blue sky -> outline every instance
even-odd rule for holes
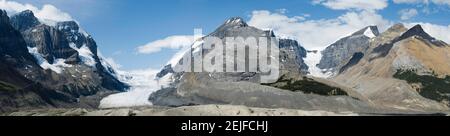
[[[219,0],[15,0],[21,3],[29,3],[40,8],[44,4],[51,4],[63,11],[68,13],[81,24],[84,29],[94,37],[98,45],[104,56],[110,57],[120,64],[124,70],[153,68],[156,69],[162,67],[179,50],[175,49],[164,49],[160,52],[149,54],[142,54],[137,52],[137,47],[141,46],[153,41],[174,35],[192,35],[195,28],[202,28],[204,33],[208,33],[212,31],[230,17],[239,16],[249,21],[255,13],[252,11],[259,11],[263,10],[268,11],[273,15],[277,14],[288,17],[301,16],[305,19],[298,22],[313,20],[324,20],[335,19],[349,12],[360,13],[365,9],[334,9],[324,3],[328,0]],[[386,7],[370,11],[374,14],[382,16],[384,20],[388,20],[392,22],[425,22],[441,26],[449,26],[450,22],[450,18],[449,5],[444,3],[431,4],[417,3],[395,3],[389,0]],[[405,20],[400,20],[400,11],[404,9],[414,9],[419,13]],[[322,3],[313,4],[313,1],[322,1]],[[282,12],[282,9],[287,12]]]

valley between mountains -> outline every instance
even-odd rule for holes
[[[0,114],[10,116],[184,116],[200,115],[219,116],[238,116],[242,115],[261,116],[317,116],[400,115],[408,114],[443,115],[450,113],[450,45],[430,35],[419,25],[409,28],[397,23],[381,33],[376,26],[368,26],[340,39],[320,51],[305,49],[297,40],[279,36],[274,31],[257,28],[249,25],[241,17],[232,17],[220,24],[216,30],[192,43],[193,50],[204,44],[205,37],[214,36],[226,41],[226,37],[262,37],[279,39],[280,74],[277,80],[271,83],[260,83],[261,73],[254,72],[175,72],[180,63],[170,62],[159,71],[122,71],[111,66],[101,55],[94,39],[74,21],[56,22],[43,21],[35,17],[34,12],[27,10],[10,16],[6,12],[0,9]],[[236,61],[246,61],[246,59],[226,54],[225,58],[236,58]],[[200,49],[203,54],[216,53],[209,50]],[[248,50],[260,48],[256,46],[248,46]]]

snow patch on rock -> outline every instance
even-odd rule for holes
[[[370,38],[372,38],[376,37],[376,36],[371,28],[372,27],[368,27],[364,33],[364,35]]]
[[[46,70],[49,69],[59,74],[62,73],[64,67],[71,67],[71,65],[67,64],[66,64],[64,59],[55,59],[54,63],[52,64],[50,64],[47,60],[43,58],[42,54],[39,53],[37,47],[27,47],[30,54],[32,54],[34,56],[41,68],[46,69]]]
[[[70,43],[69,45],[72,49],[76,50],[79,54],[79,58],[81,59],[83,63],[89,66],[94,67],[96,64],[96,62],[93,56],[94,56],[90,49],[85,45],[81,46],[83,47],[77,48],[75,43]]]

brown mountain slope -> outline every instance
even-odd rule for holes
[[[437,78],[428,78],[435,80],[447,76],[450,70],[450,46],[433,38],[424,32],[420,26],[416,26],[403,33],[401,32],[406,29],[401,25],[396,25],[388,30],[372,41],[371,48],[366,52],[364,57],[355,65],[345,70],[337,76],[333,78],[334,81],[352,88],[368,98],[373,102],[379,105],[400,109],[417,110],[434,110],[439,111],[444,110],[448,110],[448,102],[445,101],[445,94],[437,95],[440,99],[426,95],[430,92],[435,95],[443,92],[447,92],[446,86],[450,87],[444,80],[442,84],[433,85],[438,87],[429,87],[430,84],[441,83],[441,81],[429,81],[419,75],[425,75],[434,76]],[[414,75],[400,76],[402,71],[414,71]],[[410,78],[416,74],[418,78]],[[411,79],[419,80],[417,82]]]

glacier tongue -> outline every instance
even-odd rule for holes
[[[151,94],[159,89],[163,86],[167,85],[168,82],[165,80],[170,80],[171,75],[167,75],[163,78],[159,80],[155,79],[156,75],[160,70],[147,69],[149,70],[137,70],[128,72],[117,70],[118,79],[130,85],[131,87],[127,92],[110,95],[106,97],[101,100],[99,108],[110,108],[125,107],[148,106],[152,104],[148,99]]]
[[[309,67],[308,72],[309,70],[309,75],[316,77],[325,78],[331,77],[333,74],[332,72],[328,72],[324,73],[323,70],[317,67],[317,64],[319,64],[322,57],[322,55],[320,51],[316,51],[318,52],[311,52],[307,53],[307,57],[303,59],[308,66]]]

